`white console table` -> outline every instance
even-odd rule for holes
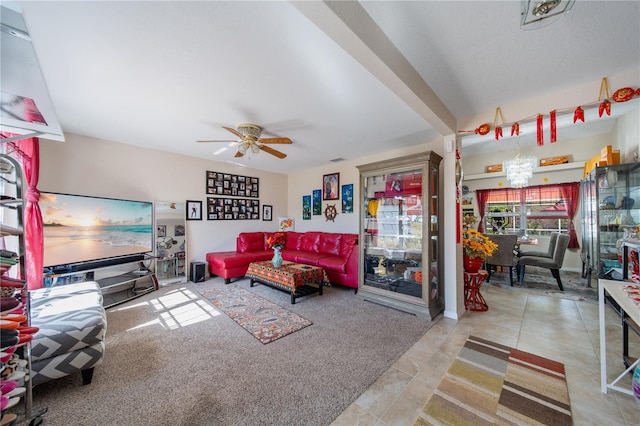
[[[603,279],[599,279],[599,317],[600,339],[601,386],[601,391],[606,394],[609,388],[614,390],[633,396],[633,390],[619,386],[618,383],[623,377],[633,371],[640,361],[640,358],[630,365],[623,373],[610,383],[608,382],[606,364],[606,348],[605,301],[605,292],[621,307],[623,319],[625,314],[637,324],[640,324],[640,308],[626,293],[623,288],[628,282]]]

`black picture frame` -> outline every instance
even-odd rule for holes
[[[166,225],[157,225],[157,238],[167,237],[166,236]]]
[[[323,200],[338,200],[340,196],[340,173],[331,173],[323,175],[322,188],[323,196]]]
[[[273,219],[272,211],[273,209],[272,205],[263,205],[262,216],[262,220],[265,221],[272,221]]]
[[[202,201],[194,200],[186,200],[186,210],[185,214],[186,216],[186,220],[202,220]]]

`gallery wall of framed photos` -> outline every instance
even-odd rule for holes
[[[206,191],[207,195],[212,195],[233,196],[242,197],[259,198],[259,178],[212,171],[206,171]]]
[[[241,198],[207,197],[207,220],[260,220],[260,200]]]

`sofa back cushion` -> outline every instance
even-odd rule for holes
[[[289,231],[290,232],[285,232],[286,241],[285,248],[288,250],[292,250],[299,251],[300,249],[301,239],[304,234],[302,233],[295,232]]]
[[[339,255],[340,253],[342,234],[336,233],[323,233],[320,237],[320,241],[319,252],[322,253],[334,255]]]
[[[319,253],[320,243],[320,237],[321,233],[317,232],[307,232],[302,235],[300,246],[300,251]]]
[[[340,256],[347,258],[349,257],[354,248],[358,243],[358,234],[342,234],[340,250]]]
[[[251,232],[247,233],[240,233],[237,238],[237,252],[241,253],[250,252],[261,251],[265,250],[265,237],[263,232]]]

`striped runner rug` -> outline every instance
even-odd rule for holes
[[[487,425],[491,424],[524,425],[573,425],[564,364],[473,336],[469,336],[462,348],[417,419],[414,425]]]

